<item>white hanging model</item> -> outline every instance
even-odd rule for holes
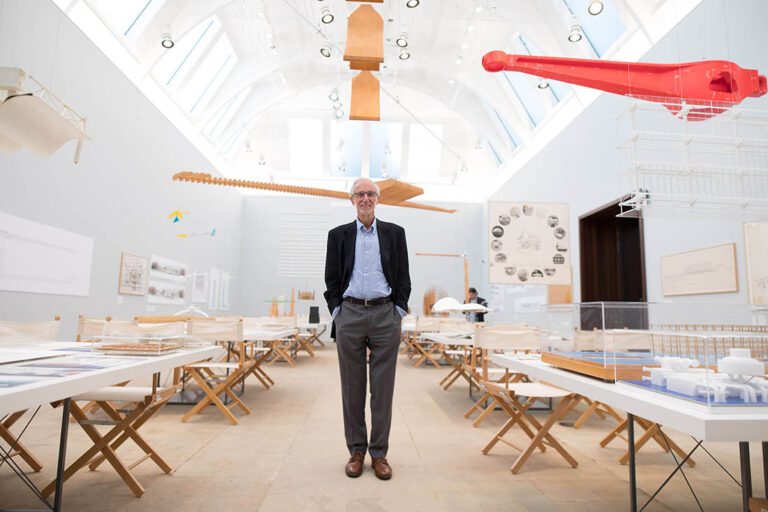
[[[722,358],[718,363],[718,372],[704,368],[695,368],[700,364],[697,360],[674,357],[655,357],[656,361],[663,365],[659,368],[643,368],[643,371],[651,373],[650,377],[644,376],[643,381],[650,381],[653,385],[666,388],[670,391],[694,397],[711,397],[715,403],[724,403],[729,398],[739,398],[745,403],[768,403],[768,382],[763,376],[765,372],[763,363],[751,357],[750,349],[732,348],[729,356]]]
[[[22,147],[26,147],[41,156],[50,156],[69,140],[77,139],[77,145],[73,162],[78,163],[83,140],[92,140],[85,133],[86,118],[77,113],[33,77],[29,75],[30,79],[38,88],[30,92],[24,92],[26,73],[18,68],[0,67],[0,151],[8,154],[16,152]]]

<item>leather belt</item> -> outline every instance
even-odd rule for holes
[[[367,307],[379,305],[388,303],[393,301],[391,297],[385,297],[370,299],[360,299],[352,297],[345,297],[344,300],[352,303],[362,305]]]

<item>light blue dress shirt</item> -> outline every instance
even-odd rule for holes
[[[389,297],[392,292],[383,272],[377,228],[377,219],[374,220],[370,229],[366,229],[360,220],[356,219],[357,232],[355,246],[355,254],[353,270],[348,287],[343,293],[343,297],[351,297],[361,299],[371,299]],[[397,311],[401,316],[405,316],[406,312],[396,306]],[[335,318],[340,306],[336,307],[332,315]]]

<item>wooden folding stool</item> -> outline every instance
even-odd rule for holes
[[[671,438],[663,436],[658,424],[634,415],[634,421],[645,431],[642,435],[636,438],[635,445],[635,452],[639,451],[649,440],[653,439],[665,452],[669,452],[670,448],[679,456],[686,459],[686,464],[690,467],[695,467],[695,461],[678,445]],[[628,421],[625,417],[607,436],[600,441],[600,446],[605,447],[614,439],[618,437],[628,442],[627,439],[621,434],[627,427]],[[618,459],[621,465],[627,464],[629,457],[629,449]]]
[[[464,418],[470,418],[476,411],[481,411],[480,415],[472,422],[474,427],[479,426],[496,407],[500,405],[488,388],[486,384],[499,384],[523,382],[528,382],[527,376],[521,373],[511,372],[503,368],[489,367],[490,358],[489,352],[519,351],[524,352],[539,350],[540,346],[537,329],[530,328],[522,324],[498,324],[493,327],[478,327],[475,331],[475,348],[472,352],[468,372],[472,378],[476,380],[484,391],[483,396],[470,407],[464,414]],[[489,401],[489,405],[483,407]]]
[[[580,413],[579,417],[574,423],[573,427],[577,429],[581,427],[591,415],[596,414],[603,420],[610,416],[617,420],[620,424],[623,420],[622,416],[611,407],[601,402],[595,401],[583,396],[578,395],[576,399],[572,401],[564,416],[573,410]],[[582,412],[575,409],[576,405],[584,401],[588,407]]]
[[[267,365],[271,366],[276,362],[281,359],[285,361],[292,367],[296,367],[296,362],[290,353],[298,343],[298,334],[294,334],[282,338],[271,341],[273,354],[272,358]]]
[[[156,386],[158,378],[153,378],[153,385],[149,387],[125,386],[112,386],[73,397],[70,406],[70,413],[81,426],[93,443],[92,447],[87,450],[75,461],[68,466],[62,476],[64,482],[87,465],[94,471],[106,459],[137,498],[144,494],[144,489],[130,471],[144,461],[151,459],[167,475],[173,470],[137,431],[145,423],[175,395],[180,388],[181,370],[178,368],[174,370],[172,385],[160,388]],[[116,450],[130,438],[146,454],[128,467],[116,454]],[[109,420],[91,420],[77,403],[79,401],[94,401],[111,419]],[[54,492],[56,484],[55,479],[40,492],[46,497]],[[103,436],[94,425],[112,425],[111,429]],[[118,409],[113,403],[127,402],[132,410]]]
[[[441,368],[439,364],[434,358],[439,348],[438,344],[423,338],[421,334],[431,332],[439,332],[440,322],[440,317],[431,317],[419,316],[416,321],[416,328],[412,344],[414,351],[412,354],[419,357],[413,366],[418,367],[425,362],[429,362],[437,368]]]
[[[0,321],[0,346],[13,345],[26,342],[54,341],[58,338],[60,323],[60,317],[56,316],[53,321],[29,322]],[[22,417],[26,410],[21,410],[8,415],[0,424],[0,437],[9,444],[9,457],[19,457],[26,462],[33,471],[38,472],[42,470],[43,465],[16,436],[11,431],[11,427]]]
[[[243,341],[243,322],[241,318],[236,320],[227,319],[209,322],[190,319],[187,324],[187,333],[192,339],[216,342],[227,341],[228,347],[232,352],[236,361],[206,361],[183,366],[185,370],[201,388],[205,396],[182,417],[181,421],[186,422],[195,415],[203,411],[212,402],[226,418],[233,424],[238,424],[237,420],[230,410],[237,405],[245,414],[250,414],[250,410],[235,393],[233,388],[245,375],[255,362],[245,356],[246,347],[251,344]],[[228,395],[232,400],[232,405],[226,406],[218,396],[222,393]],[[225,374],[218,374],[215,370],[224,370]]]
[[[521,452],[509,470],[513,473],[517,474],[530,456],[537,449],[545,453],[547,445],[557,451],[573,468],[577,467],[578,463],[550,432],[551,427],[561,418],[573,399],[575,395],[567,391],[547,384],[537,382],[535,383],[516,383],[503,385],[489,384],[488,388],[501,407],[510,417],[483,449],[482,453],[487,454],[499,440]],[[544,398],[561,398],[560,402],[542,424],[534,416],[525,414],[534,402]],[[518,425],[531,440],[525,448],[519,448],[502,437],[515,425]],[[529,398],[525,403],[520,403],[520,396]]]
[[[249,375],[253,375],[268,391],[275,383],[271,377],[264,371],[262,364],[267,361],[272,353],[272,347],[260,347],[253,343],[248,347],[246,347],[245,355],[252,363],[246,371],[242,380],[246,380]],[[250,355],[248,352],[248,348],[250,348]]]

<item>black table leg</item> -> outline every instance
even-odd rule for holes
[[[768,442],[762,442],[763,467],[764,485],[764,492],[766,497],[768,498]]]
[[[55,495],[53,512],[61,512],[64,474],[66,463],[66,448],[68,435],[68,431],[71,399],[67,398],[62,403],[62,422],[60,436],[60,443],[57,470],[57,474],[55,490]]]
[[[739,442],[739,449],[741,470],[742,498],[743,503],[742,508],[743,512],[749,512],[749,500],[752,495],[751,468],[749,450],[749,442]]]
[[[628,460],[629,468],[630,500],[630,506],[631,512],[637,512],[637,497],[636,476],[635,453],[634,426],[634,415],[627,413],[627,420],[628,440],[629,462]]]

